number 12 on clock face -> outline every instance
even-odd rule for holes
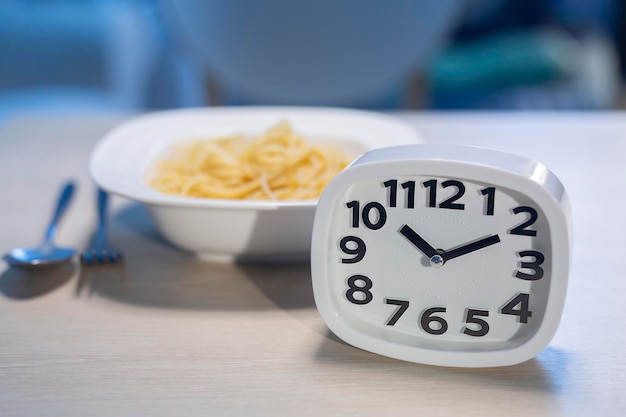
[[[356,161],[327,187],[318,205],[312,244],[312,273],[316,303],[324,320],[339,337],[360,348],[384,355],[415,362],[453,366],[496,366],[517,363],[533,356],[547,344],[556,330],[564,302],[571,241],[571,222],[566,194],[560,182],[543,166],[521,158],[482,149],[411,145],[370,152]]]

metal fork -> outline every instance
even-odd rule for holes
[[[103,189],[98,189],[97,197],[98,213],[98,225],[95,238],[93,239],[92,246],[81,254],[81,258],[82,262],[88,265],[103,264],[107,263],[111,264],[115,264],[122,261],[124,257],[122,253],[109,245],[106,230],[106,212],[108,199],[108,195]]]

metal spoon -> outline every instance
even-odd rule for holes
[[[62,216],[68,207],[74,191],[75,186],[73,182],[68,182],[64,187],[58,201],[56,209],[48,227],[43,241],[40,246],[33,248],[16,248],[4,256],[4,260],[11,266],[24,267],[39,267],[57,264],[68,260],[73,257],[76,251],[71,248],[64,248],[55,246],[54,242],[57,232],[57,226]]]

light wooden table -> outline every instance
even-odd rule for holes
[[[626,114],[563,113],[399,114],[417,128],[429,142],[476,144],[509,151],[540,160],[552,169],[569,190],[574,213],[575,246],[569,290],[561,325],[551,344],[535,358],[518,366],[488,369],[454,369],[418,365],[385,358],[346,345],[329,333],[314,307],[308,264],[245,266],[203,263],[167,245],[160,239],[142,206],[114,197],[110,225],[111,240],[127,254],[126,266],[83,269],[76,263],[40,274],[0,267],[0,416],[333,416],[617,416],[626,416],[626,135]],[[19,119],[0,127],[0,254],[15,246],[39,242],[62,181],[73,177],[79,182],[78,194],[60,230],[59,243],[84,248],[95,225],[95,188],[87,174],[88,154],[102,134],[123,119],[119,117],[57,118]]]

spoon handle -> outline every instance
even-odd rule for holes
[[[46,242],[51,242],[54,238],[56,234],[57,228],[58,223],[68,207],[73,195],[75,187],[74,183],[70,181],[65,184],[61,193],[57,204],[56,209],[47,229],[45,239]]]

